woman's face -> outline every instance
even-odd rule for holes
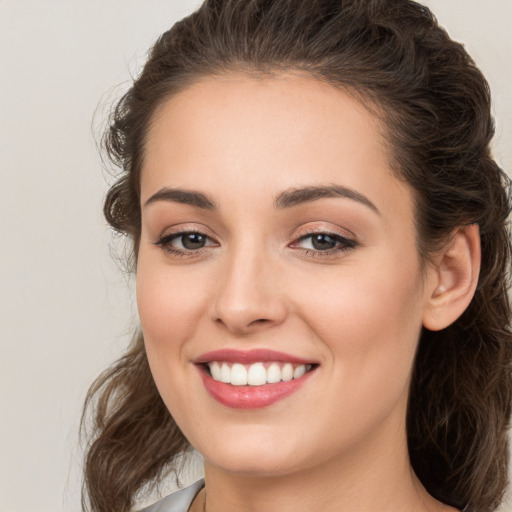
[[[168,100],[155,116],[149,132],[141,181],[142,234],[138,256],[137,279],[138,307],[151,369],[162,398],[183,432],[210,465],[224,470],[256,475],[285,474],[336,461],[360,460],[406,448],[404,424],[410,376],[428,294],[429,271],[423,274],[416,248],[412,193],[390,170],[388,151],[377,120],[351,96],[315,79],[292,74],[260,79],[237,75],[204,79]]]

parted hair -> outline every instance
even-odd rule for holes
[[[508,296],[511,250],[508,220],[511,205],[508,179],[491,156],[490,143],[494,133],[489,86],[462,45],[450,39],[427,8],[410,0],[207,0],[197,11],[175,24],[156,41],[139,76],[113,109],[103,140],[106,154],[120,170],[105,199],[104,212],[110,227],[128,237],[133,249],[133,261],[135,268],[141,227],[139,183],[147,132],[156,109],[173,94],[202,78],[232,72],[263,75],[289,71],[305,73],[352,94],[382,121],[391,155],[390,165],[398,178],[408,183],[414,195],[418,252],[425,263],[462,225],[479,224],[483,260],[475,296],[464,314],[448,328],[435,332],[422,330],[413,371],[407,415],[408,447],[413,468],[427,490],[438,499],[463,511],[492,512],[500,505],[507,483],[507,432],[511,408],[511,310]],[[87,394],[82,424],[88,437],[82,501],[84,510],[99,512],[126,512],[133,509],[138,495],[172,471],[190,447],[159,396],[147,362],[142,334],[138,333],[126,354],[96,380]]]

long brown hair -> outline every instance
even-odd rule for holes
[[[104,138],[107,154],[120,169],[119,177],[108,193],[103,211],[111,227],[131,238],[135,263],[140,234],[139,182],[147,130],[156,108],[171,95],[202,77],[229,72],[264,73],[297,69],[350,92],[383,120],[393,157],[393,170],[413,189],[419,253],[425,260],[459,226],[477,223],[481,232],[482,264],[477,291],[468,309],[453,325],[439,332],[422,332],[412,378],[407,421],[409,449],[412,466],[428,491],[440,500],[467,511],[490,512],[499,506],[507,481],[507,431],[511,409],[511,372],[512,348],[510,303],[507,294],[511,252],[507,220],[510,209],[509,182],[489,153],[493,131],[488,84],[460,43],[452,41],[427,8],[409,0],[207,0],[195,13],[177,23],[154,44],[143,71],[116,106]],[[130,510],[139,491],[159,479],[189,447],[163,403],[152,380],[140,333],[127,353],[92,385],[85,403],[93,415],[85,468],[83,506],[95,512],[125,512]]]

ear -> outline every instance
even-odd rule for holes
[[[423,324],[425,328],[435,331],[443,329],[453,323],[467,308],[473,297],[477,286],[480,268],[481,256],[480,238],[478,225],[475,224],[459,228],[446,246],[439,254],[429,272],[428,284],[425,290],[427,294],[423,317]]]

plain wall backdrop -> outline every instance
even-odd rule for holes
[[[109,176],[102,170],[93,135],[104,123],[106,107],[125,90],[142,63],[147,49],[159,34],[199,5],[197,0],[0,0],[0,323],[2,336],[0,361],[0,512],[52,512],[80,510],[80,475],[81,453],[78,441],[78,426],[85,392],[96,375],[121,354],[137,321],[131,279],[121,272],[111,256],[112,238],[100,214]],[[463,41],[492,86],[497,129],[495,156],[504,169],[512,171],[512,98],[509,85],[512,81],[512,0],[424,0],[455,39]],[[194,471],[185,476],[185,482],[195,477]],[[512,504],[503,508],[512,512]]]

